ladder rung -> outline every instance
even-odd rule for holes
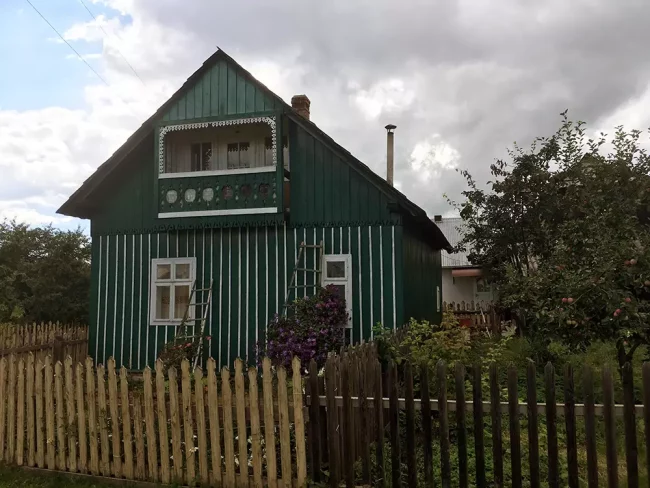
[[[317,245],[301,244],[300,247],[305,248],[316,248],[321,249],[324,247],[321,245]]]
[[[297,268],[294,270],[299,271],[310,272],[321,273],[322,271],[323,270],[313,269],[301,268]]]
[[[191,305],[197,306],[200,306],[209,305],[209,302],[204,302],[200,303],[195,303]]]
[[[212,289],[210,288],[202,288],[198,289],[195,289],[195,291],[202,292],[206,291],[210,291]]]

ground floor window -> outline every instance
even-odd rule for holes
[[[179,324],[187,311],[189,318],[193,316],[190,304],[190,296],[196,273],[196,258],[172,258],[168,259],[152,259],[150,290],[151,301],[150,310],[150,325],[172,325]]]
[[[349,344],[351,340],[352,318],[352,278],[351,254],[331,254],[323,256],[322,286],[333,285],[345,299],[347,312],[349,318],[346,327],[346,340]]]

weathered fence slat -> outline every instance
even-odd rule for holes
[[[575,394],[573,368],[570,364],[565,367],[564,386],[565,410],[565,417],[568,471],[568,483],[570,488],[578,488],[579,481],[578,472],[577,441],[577,434],[575,410]]]
[[[17,400],[16,421],[17,425],[16,440],[16,453],[15,458],[17,466],[22,466],[24,462],[24,454],[25,414],[25,370],[24,359],[21,357],[18,363],[17,390]]]
[[[552,364],[548,363],[545,368],[545,387],[546,409],[547,433],[548,477],[549,475],[549,488],[559,488],[560,479],[559,477],[558,454],[557,429],[556,420],[555,374]]]
[[[644,362],[642,370],[643,392],[643,401],[644,409],[643,413],[644,423],[644,432],[646,451],[646,458],[647,476],[650,480],[650,362]]]
[[[294,357],[292,363],[293,381],[292,385],[293,395],[293,407],[295,436],[296,454],[296,480],[297,486],[304,486],[306,482],[307,478],[306,445],[303,411],[302,378],[301,373],[301,365],[299,357]],[[284,482],[292,483],[291,477]]]
[[[503,451],[502,444],[501,413],[500,390],[498,379],[498,370],[496,364],[491,364],[489,371],[491,406],[492,445],[494,481],[494,486],[503,486]]]
[[[234,439],[233,413],[232,410],[232,396],[230,382],[230,374],[228,368],[222,368],[222,387],[223,425],[225,464],[225,486],[234,486],[235,482],[235,462]]]
[[[364,486],[370,484],[370,440],[369,431],[372,420],[369,416],[368,401],[367,396],[369,383],[372,378],[368,378],[365,371],[366,361],[359,363],[356,371],[354,371],[358,379],[358,384],[360,400],[359,418],[359,433],[361,441],[360,450],[362,469],[361,478],[361,482]]]
[[[527,402],[529,461],[530,483],[531,488],[540,488],[540,474],[539,439],[538,414],[536,407],[537,403],[536,370],[535,363],[529,359],[527,366]]]
[[[441,479],[443,488],[449,488],[451,484],[450,438],[449,433],[447,394],[447,370],[445,362],[440,360],[437,366],[438,392],[439,410],[440,447],[441,457]]]
[[[173,474],[172,481],[182,484],[183,478],[183,454],[181,445],[182,441],[181,432],[180,405],[178,397],[179,393],[177,377],[177,372],[175,368],[171,367],[168,372],[169,403],[170,407],[172,458]],[[149,403],[148,398],[145,402]]]
[[[634,389],[632,367],[630,363],[626,363],[623,368],[622,374],[623,392],[624,416],[625,445],[627,472],[627,484],[628,488],[638,488],[639,484],[638,461],[638,455],[636,429]]]
[[[281,462],[281,476],[285,484],[291,483],[292,475],[291,449],[290,440],[290,431],[289,412],[287,386],[287,376],[286,369],[281,365],[277,370],[278,394],[278,405],[280,425],[280,440]]]
[[[6,462],[11,463],[15,460],[16,428],[16,382],[17,384],[16,371],[17,365],[16,356],[12,354],[9,359],[9,368],[7,380],[8,385],[7,390],[7,435],[6,444],[0,448],[6,448],[5,458]],[[51,404],[52,410],[52,424],[54,424],[53,413],[54,407],[53,399]],[[54,469],[54,454],[53,453],[52,463],[50,469]],[[52,390],[52,382],[50,382],[50,393]],[[54,441],[54,430],[51,437]],[[54,445],[52,445],[52,454],[54,451]]]
[[[510,442],[511,460],[512,488],[521,488],[522,484],[521,473],[522,475],[521,464],[521,449],[520,426],[518,396],[518,374],[515,366],[508,367],[508,389],[509,411]]]
[[[216,364],[213,358],[209,358],[206,364],[208,380],[208,412],[210,427],[211,455],[212,475],[211,483],[215,484],[221,484],[222,480],[221,467],[222,460],[221,455],[220,429],[219,414],[218,384],[216,373]]]
[[[374,363],[375,389],[375,402],[374,407],[375,411],[376,433],[376,467],[378,480],[375,480],[376,486],[383,488],[386,484],[385,473],[384,446],[384,425],[383,415],[384,411],[383,406],[382,373],[381,365],[376,359]],[[431,447],[430,441],[428,446]]]
[[[185,358],[181,364],[181,392],[182,398],[184,443],[185,463],[185,480],[186,484],[194,484],[196,475],[196,469],[195,465],[196,461],[194,438],[194,425],[192,413],[192,399],[189,361]],[[245,465],[247,470],[248,457],[240,458],[240,465]]]
[[[134,478],[138,480],[146,480],[146,460],[143,425],[142,406],[142,398],[141,393],[134,393],[133,404],[133,417],[134,425],[135,445],[136,457]]]
[[[405,380],[406,422],[406,453],[407,475],[407,480],[408,486],[417,487],[417,472],[415,446],[415,419],[413,381],[412,369],[409,362],[405,366],[404,382]]]
[[[112,444],[112,459],[114,476],[118,478],[122,477],[121,448],[122,438],[120,432],[120,426],[118,410],[118,403],[117,378],[115,368],[115,362],[112,357],[107,360],[108,391],[109,395],[109,411],[111,424]]]
[[[160,458],[166,462],[160,462],[160,480],[165,484],[171,483],[171,479],[169,447],[169,441],[167,424],[168,416],[166,405],[166,396],[164,366],[162,360],[158,359],[155,364],[156,378],[155,376],[156,390],[156,409],[159,440],[158,444],[160,449]],[[150,442],[156,443],[155,438]]]
[[[89,437],[90,459],[90,466],[89,470],[91,474],[95,475],[99,474],[98,434],[97,428],[98,426],[96,412],[96,398],[95,377],[93,367],[93,363],[91,358],[86,358],[86,388],[88,415],[88,429]]]
[[[400,486],[401,480],[401,473],[400,462],[401,464],[400,447],[399,416],[398,393],[398,385],[397,368],[395,363],[391,363],[389,373],[389,402],[390,406],[389,410],[390,430],[391,452],[391,462],[392,484],[395,487]]]
[[[55,365],[55,399],[56,403],[55,407],[56,415],[56,433],[57,439],[56,443],[57,455],[57,464],[59,470],[66,470],[66,448],[67,444],[66,439],[65,414],[65,409],[63,391],[63,370],[61,361],[57,361]]]
[[[156,430],[154,412],[154,406],[152,380],[152,374],[151,369],[147,366],[143,372],[144,392],[144,412],[146,435],[147,460],[149,479],[156,482],[160,480],[158,465],[158,453],[156,439]],[[176,445],[180,446],[180,439],[176,439]],[[171,397],[171,377],[170,379],[170,399]],[[169,464],[168,461],[161,464]]]
[[[243,364],[240,358],[235,360],[235,374],[234,378],[235,384],[235,404],[237,437],[238,441],[238,449],[237,453],[239,461],[239,473],[240,477],[248,477],[248,448],[246,422],[246,411],[245,390],[243,370]],[[247,460],[244,462],[241,460]]]
[[[67,417],[66,422],[66,426],[68,441],[68,470],[72,472],[77,472],[77,436],[74,427],[76,419],[74,384],[72,359],[69,355],[65,360],[65,371],[64,375],[65,385],[66,409]]]
[[[614,414],[614,390],[612,374],[608,367],[603,368],[603,397],[605,430],[606,450],[607,470],[607,479],[609,488],[616,488],[618,485],[618,474],[616,436],[616,430]]]
[[[197,366],[194,371],[194,394],[196,406],[196,423],[198,442],[198,451],[199,479],[202,485],[208,486],[209,482],[209,467],[207,453],[208,449],[207,436],[207,426],[205,412],[205,408],[203,378],[203,372],[200,366]]]
[[[250,409],[251,441],[251,448],[253,467],[253,484],[254,488],[263,488],[262,458],[262,450],[261,443],[262,437],[260,423],[260,415],[257,378],[257,369],[253,367],[248,369],[249,387]]]
[[[134,478],[133,465],[133,443],[131,425],[131,420],[129,398],[129,387],[126,367],[122,367],[120,371],[120,389],[121,409],[123,432],[124,466],[123,474],[126,479],[131,480]]]
[[[45,379],[44,383],[45,399],[46,434],[47,454],[47,468],[52,470],[56,468],[55,464],[56,444],[55,436],[54,403],[54,375],[51,357],[47,356],[45,359]]]
[[[263,391],[265,440],[266,452],[266,468],[269,488],[277,488],[277,472],[276,443],[274,429],[274,413],[273,390],[273,381],[271,370],[271,363],[269,359],[265,358],[262,363],[263,371]]]
[[[456,409],[456,425],[458,452],[459,488],[468,488],[468,463],[467,440],[466,415],[465,408],[465,368],[461,363],[457,363],[455,367],[455,393],[457,404],[461,405],[464,407]]]
[[[110,476],[111,472],[110,449],[108,425],[108,410],[106,394],[105,376],[105,367],[100,363],[96,368],[97,378],[97,391],[98,413],[98,419],[100,435],[100,453],[101,455],[100,470],[103,476]]]
[[[311,478],[316,483],[321,483],[321,464],[320,441],[321,430],[320,421],[320,408],[318,398],[320,394],[319,390],[318,369],[316,362],[313,358],[309,365],[309,392],[310,396],[309,419],[309,434],[311,453]]]
[[[6,444],[6,419],[7,411],[6,407],[7,403],[6,401],[8,396],[7,391],[7,361],[4,357],[0,359],[0,461],[5,460],[4,451],[4,447]]]
[[[336,403],[335,396],[337,396],[336,385],[336,369],[335,358],[331,358],[326,362],[325,371],[326,402],[327,416],[328,440],[328,454],[330,477],[330,487],[337,487],[340,482],[340,465],[341,461],[339,453],[339,427],[338,410]]]
[[[486,488],[485,461],[484,430],[483,408],[482,387],[482,365],[476,364],[473,368],[473,382],[472,386],[473,396],[473,420],[475,437],[474,442],[475,446],[476,488]],[[432,480],[427,486],[433,486]]]
[[[26,409],[27,421],[26,425],[27,429],[27,464],[30,468],[35,466],[36,445],[35,438],[35,413],[34,368],[34,357],[33,353],[28,354],[26,369]]]
[[[84,391],[83,382],[84,378],[83,365],[80,361],[76,364],[75,387],[75,392],[77,419],[77,428],[79,447],[78,445],[79,455],[78,466],[79,470],[82,474],[86,474],[88,471],[88,453],[86,421],[86,410],[84,400]]]

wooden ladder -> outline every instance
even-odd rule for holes
[[[193,367],[196,368],[201,357],[203,344],[202,339],[204,332],[211,305],[213,283],[211,280],[209,288],[197,288],[196,280],[193,285],[189,299],[189,302],[180,325],[177,326],[175,334],[175,342],[192,342],[197,341],[193,353]],[[207,291],[207,299],[202,302],[193,302],[194,298],[201,292],[203,299]],[[200,331],[198,335],[199,339],[197,340],[196,327],[198,321],[200,324]],[[192,335],[188,334],[188,327],[192,327]],[[194,314],[190,314],[191,307],[195,307]],[[188,325],[192,323],[193,321],[193,325]]]
[[[310,245],[302,241],[299,246],[299,250],[292,275],[288,286],[282,313],[286,316],[287,311],[291,301],[291,292],[294,291],[294,299],[297,297],[296,290],[302,288],[312,288],[317,289],[320,285],[321,265],[324,246],[323,245],[323,241],[316,245]],[[308,269],[304,263],[301,268],[300,266],[305,254],[305,249],[316,249],[317,251],[315,269]],[[295,285],[297,274],[299,271],[313,273],[314,275],[314,285],[309,285],[305,284],[301,285]]]

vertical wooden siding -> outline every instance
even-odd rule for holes
[[[173,337],[174,327],[149,326],[149,287],[151,259],[170,257],[197,257],[197,282],[206,284],[213,280],[213,298],[208,328],[211,336],[210,354],[221,365],[230,365],[238,355],[253,363],[255,344],[262,339],[268,320],[281,309],[295,263],[298,245],[302,240],[310,244],[324,242],[326,254],[352,254],[353,338],[355,342],[372,337],[372,325],[381,322],[390,327],[401,325],[403,315],[400,291],[394,292],[394,287],[399,286],[402,262],[399,257],[401,228],[392,226],[376,226],[313,228],[274,227],[211,229],[140,234],[97,236],[93,237],[93,263],[97,285],[93,310],[89,351],[99,364],[112,355],[119,366],[137,369],[152,365],[162,345]],[[299,272],[296,284],[313,284],[314,276],[309,273]],[[311,268],[315,266],[315,250],[309,249],[302,267]],[[305,295],[308,290],[300,289],[298,294]]]
[[[280,103],[259,88],[226,62],[220,61],[204,74],[170,109],[162,118],[163,123],[184,121],[210,117],[230,115],[256,113],[276,110],[282,108]]]
[[[397,223],[397,216],[391,214],[388,208],[389,202],[393,200],[382,190],[330,148],[293,123],[289,125],[291,173],[291,219],[294,224],[307,226],[320,225],[352,225]]]

